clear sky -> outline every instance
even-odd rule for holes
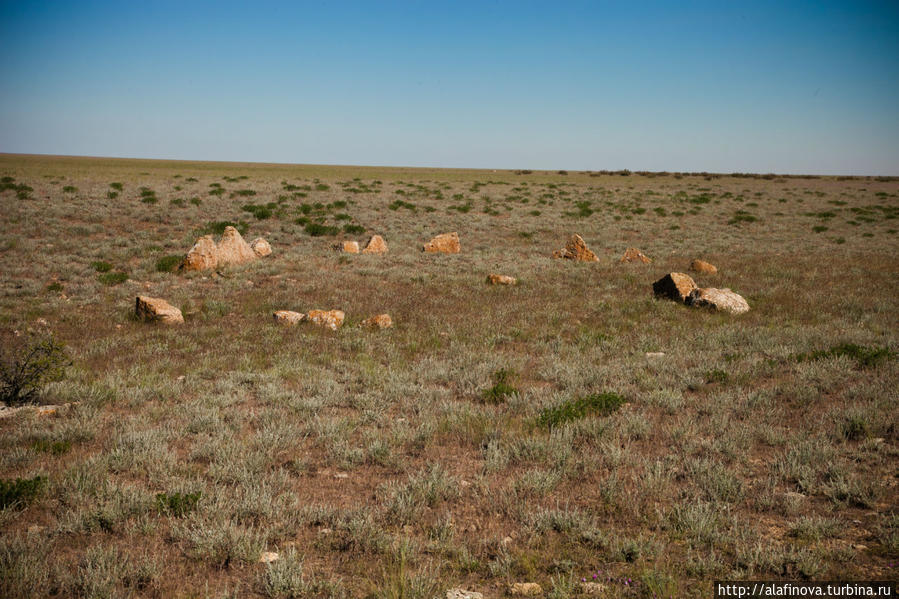
[[[303,163],[594,170],[605,169],[870,174],[899,174],[899,2],[678,1],[566,2],[224,2],[110,1],[45,2],[0,0],[0,152]]]

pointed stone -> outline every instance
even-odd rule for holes
[[[211,235],[206,235],[198,238],[194,245],[189,251],[180,266],[180,270],[202,270],[213,269],[218,266],[217,249],[214,239]]]
[[[382,236],[378,235],[373,235],[369,240],[362,252],[364,254],[376,253],[381,254],[388,252],[388,246]]]
[[[564,248],[553,252],[553,258],[560,258],[581,261],[595,262],[599,260],[595,253],[588,249],[586,244],[582,237],[577,234],[573,234],[569,239]]]
[[[225,229],[221,239],[217,246],[218,266],[237,265],[252,261],[257,259],[257,255],[246,242],[235,227],[229,225]]]
[[[637,262],[645,264],[651,263],[651,259],[644,254],[639,249],[631,247],[626,250],[620,261],[622,263],[635,263]]]

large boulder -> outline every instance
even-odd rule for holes
[[[749,311],[750,308],[747,301],[740,295],[727,288],[722,289],[714,288],[696,288],[691,291],[685,302],[688,305],[699,307],[709,307],[716,311],[721,311],[733,314],[741,314]]]
[[[595,262],[599,260],[595,253],[588,249],[586,244],[582,237],[577,234],[573,234],[568,241],[563,249],[553,252],[553,258],[561,258],[579,261],[584,261]]]
[[[513,277],[507,275],[493,274],[488,274],[486,281],[487,283],[493,285],[516,285],[518,280]]]
[[[378,235],[373,235],[369,240],[362,252],[364,254],[376,253],[381,254],[388,252],[388,246],[382,236]]]
[[[665,297],[683,303],[693,290],[697,288],[696,284],[690,276],[683,273],[672,272],[664,276],[653,284],[653,290],[655,295]]]
[[[270,244],[263,238],[260,237],[255,239],[250,243],[250,247],[256,256],[261,258],[262,257],[270,255],[272,251]]]
[[[181,311],[162,299],[145,296],[137,296],[135,303],[135,313],[138,318],[145,321],[158,322],[165,324],[184,324],[184,319]]]
[[[651,263],[651,260],[643,252],[636,248],[631,247],[626,250],[620,261],[622,263],[635,263],[637,262],[645,264]]]
[[[246,243],[236,228],[228,226],[224,231],[221,239],[217,245],[211,235],[202,236],[196,242],[180,265],[180,270],[204,270],[213,269],[224,266],[241,264],[255,260],[260,257],[270,255],[272,251],[270,246],[264,238],[256,238],[251,245]]]
[[[715,266],[705,261],[698,259],[694,259],[691,263],[690,268],[692,271],[701,273],[706,274],[717,274],[718,270]]]
[[[459,237],[457,232],[452,232],[438,235],[429,242],[423,245],[422,250],[429,253],[446,253],[450,254],[459,253],[461,249]]]
[[[206,235],[199,238],[187,254],[179,267],[183,270],[200,270],[215,269],[218,265],[218,254],[216,244],[211,235]]]
[[[360,324],[365,327],[383,329],[390,328],[394,325],[390,314],[385,313],[373,316],[362,321]]]
[[[279,310],[273,313],[274,321],[279,324],[290,326],[295,325],[301,322],[306,318],[305,314],[293,311],[285,310]]]
[[[325,326],[333,330],[337,330],[337,328],[341,327],[345,318],[345,313],[340,310],[332,310],[328,311],[320,310],[310,310],[306,316],[306,320],[321,326]]]
[[[242,237],[237,229],[231,225],[225,228],[221,239],[217,245],[218,266],[237,265],[255,260],[258,256]]]

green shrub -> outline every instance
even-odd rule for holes
[[[336,235],[340,232],[340,228],[333,226],[329,226],[318,223],[310,222],[305,225],[304,229],[307,234],[314,237],[321,236],[331,236]]]
[[[242,197],[251,197],[256,195],[258,193],[254,190],[250,189],[242,189],[236,191],[232,193],[232,195]]]
[[[538,415],[537,422],[541,427],[553,428],[566,422],[583,418],[589,415],[607,416],[617,410],[626,401],[620,395],[610,392],[599,394],[595,394],[567,401],[555,407],[545,409]]]
[[[70,193],[74,193],[78,191],[77,187],[69,185],[63,187],[63,192]]]
[[[414,211],[416,210],[416,205],[412,203],[398,199],[388,205],[388,209],[395,211],[400,209],[398,208],[405,208]]]
[[[514,377],[515,373],[513,371],[505,369],[501,369],[493,373],[493,379],[494,385],[483,392],[483,400],[489,403],[502,403],[507,395],[512,395],[518,391],[510,384],[510,380]]]
[[[346,224],[343,228],[344,233],[349,234],[361,234],[365,232],[366,228],[360,225],[352,224]]]
[[[68,452],[71,448],[71,441],[65,440],[52,442],[44,439],[40,439],[33,442],[32,447],[34,450],[46,453],[51,453],[54,455],[61,455]]]
[[[171,494],[165,493],[158,493],[156,496],[157,508],[162,513],[176,517],[183,517],[195,509],[201,496],[201,491],[191,493],[184,493],[176,492]]]
[[[46,477],[38,476],[30,479],[0,480],[0,509],[5,509],[9,507],[23,507],[36,498],[46,483]]]
[[[885,347],[867,347],[849,343],[844,343],[825,350],[819,350],[794,356],[797,362],[812,361],[832,357],[846,356],[857,361],[859,365],[867,368],[874,367],[887,360],[895,358],[895,352]]]
[[[123,191],[123,184],[120,182],[113,182],[108,185],[113,189],[119,191]]]
[[[170,255],[159,258],[156,262],[156,270],[159,272],[173,272],[182,261],[182,256],[178,255]]]
[[[125,282],[128,278],[128,274],[123,272],[109,272],[98,275],[98,281],[104,285],[111,286],[117,285]]]
[[[95,269],[96,271],[101,273],[108,272],[112,269],[113,265],[110,263],[103,261],[96,261],[91,263],[91,267]]]
[[[249,212],[259,220],[267,219],[271,217],[273,213],[273,209],[278,205],[273,202],[266,205],[246,204],[241,207],[243,211]]]
[[[69,364],[64,345],[49,337],[27,339],[19,344],[5,344],[0,351],[0,400],[9,405],[16,405],[31,402],[36,398],[46,383],[57,381],[62,379]]]
[[[315,190],[318,191],[327,191],[331,188],[329,186],[325,184],[320,183],[315,185]]]
[[[108,191],[107,194],[107,199],[115,199],[118,197],[119,193],[115,191]]]

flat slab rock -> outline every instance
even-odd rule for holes
[[[340,310],[311,310],[306,315],[306,320],[315,324],[329,328],[335,331],[342,326],[345,318],[345,313]]]
[[[273,313],[273,318],[276,323],[290,326],[298,324],[306,318],[305,314],[293,311],[285,310],[280,310]]]
[[[140,320],[154,322],[159,322],[165,324],[184,324],[184,319],[181,310],[173,306],[163,299],[144,296],[138,296],[135,301],[135,314]]]
[[[479,592],[460,589],[455,588],[447,590],[445,595],[446,599],[483,599],[483,594]]]
[[[733,314],[742,314],[748,312],[750,308],[748,302],[740,295],[727,288],[722,289],[714,288],[698,288],[691,291],[685,302],[688,305],[699,307],[707,307],[717,311],[721,311]]]
[[[515,596],[538,596],[543,594],[543,589],[538,583],[528,582],[518,582],[510,585],[508,590],[510,595]]]
[[[517,279],[513,277],[507,275],[493,274],[488,274],[486,281],[487,283],[493,285],[517,285]]]
[[[393,322],[391,316],[386,313],[382,314],[379,314],[366,319],[361,322],[361,326],[370,328],[385,329],[393,327]]]
[[[684,303],[692,291],[698,287],[689,275],[682,273],[673,272],[664,276],[653,284],[654,295],[668,298],[679,302]]]
[[[556,251],[552,253],[553,258],[567,259],[577,261],[597,262],[599,259],[596,254],[589,249],[581,236],[577,234],[573,234],[569,239],[564,248]]]
[[[423,245],[422,250],[427,253],[440,253],[455,254],[461,251],[459,236],[457,232],[439,234],[427,243]]]
[[[692,271],[705,274],[717,274],[718,270],[717,267],[708,262],[699,259],[695,259],[691,262],[690,269]]]

